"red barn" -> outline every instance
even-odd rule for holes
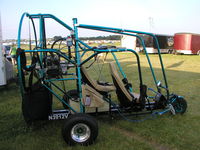
[[[200,56],[200,34],[186,33],[176,33],[174,36],[174,49],[175,49],[177,53],[188,54],[199,54]]]

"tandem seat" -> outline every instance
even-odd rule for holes
[[[109,93],[107,92],[115,91],[116,89],[114,85],[110,83],[102,83],[104,84],[100,83],[102,84],[99,83],[95,80],[90,77],[86,69],[84,68],[86,67],[81,66],[82,81],[98,91],[99,93],[104,94]]]
[[[110,69],[114,85],[115,85],[116,89],[116,93],[121,106],[124,107],[132,107],[136,106],[140,109],[142,109],[145,107],[146,99],[145,101],[147,87],[144,85],[143,84],[140,88],[140,94],[134,93],[129,91],[126,87],[119,75],[115,65],[114,63],[110,63]]]

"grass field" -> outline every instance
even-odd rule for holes
[[[165,54],[163,57],[169,84],[170,91],[185,97],[188,103],[188,111],[183,115],[172,116],[171,114],[166,114],[162,116],[158,116],[157,118],[138,123],[132,123],[119,118],[114,118],[113,120],[107,116],[103,116],[97,117],[99,125],[99,135],[95,144],[88,147],[74,146],[76,147],[69,147],[63,140],[61,136],[61,129],[64,121],[45,121],[38,123],[35,127],[27,128],[22,116],[21,109],[21,100],[18,87],[14,83],[10,84],[6,87],[1,87],[0,90],[0,150],[60,150],[83,150],[81,149],[94,150],[106,149],[113,150],[190,150],[196,150],[200,149],[200,127],[199,129],[200,121],[200,68],[200,56],[174,55]],[[138,88],[137,75],[137,67],[135,59],[132,60],[131,56],[124,53],[119,54],[121,64],[125,69],[125,71],[134,88]],[[140,56],[144,83],[148,85],[148,87],[153,87],[152,77],[145,56],[141,54]],[[159,79],[161,78],[161,70],[159,66],[157,55],[151,55],[152,62]],[[104,71],[106,78],[110,80],[108,71]],[[103,69],[108,70],[107,65]],[[111,59],[109,55],[107,60]]]

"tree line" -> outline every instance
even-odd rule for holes
[[[121,40],[121,36],[119,35],[110,35],[108,36],[104,36],[90,37],[81,37],[78,39],[83,40]],[[55,41],[62,38],[62,36],[54,36],[53,39]]]
[[[121,36],[119,35],[111,35],[107,36],[103,36],[91,37],[80,37],[80,40],[121,40]]]

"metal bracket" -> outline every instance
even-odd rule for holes
[[[169,104],[169,108],[172,114],[175,115],[176,115],[175,109],[174,108],[172,104]]]

